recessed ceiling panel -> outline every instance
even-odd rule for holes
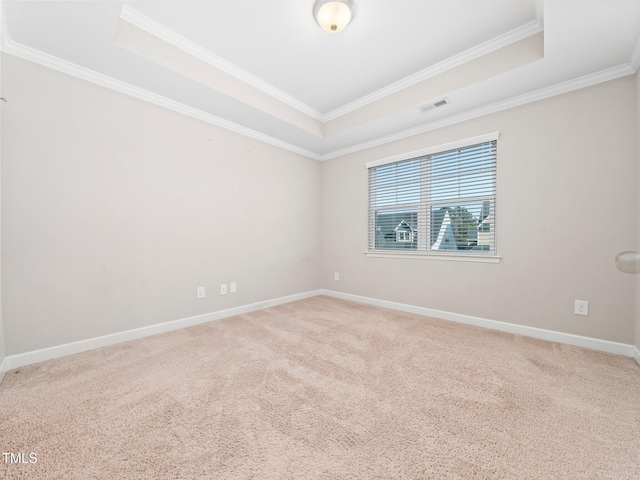
[[[536,19],[535,1],[492,1],[356,0],[356,14],[352,23],[338,35],[327,34],[312,19],[313,0],[270,0],[257,2],[248,2],[148,1],[127,3],[132,8],[308,105],[322,113],[326,113],[406,77]]]

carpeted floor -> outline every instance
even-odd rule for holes
[[[0,478],[51,479],[617,479],[640,479],[640,369],[633,359],[322,297],[314,298],[14,370],[8,373],[0,388],[0,448],[2,452],[23,453],[25,463],[13,464],[0,460]]]

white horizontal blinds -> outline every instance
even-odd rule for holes
[[[431,238],[429,249],[436,251],[482,253],[495,252],[495,206],[496,184],[496,140],[430,155],[428,159],[430,166],[430,195],[427,200],[431,213]]]
[[[461,254],[495,254],[496,145],[496,141],[490,141],[369,168],[369,250],[427,250],[435,253],[439,252]]]
[[[379,249],[415,249],[417,245],[418,215],[423,188],[422,173],[422,164],[424,157],[405,160],[376,167],[369,169],[369,246],[370,250]]]

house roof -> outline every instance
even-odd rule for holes
[[[394,229],[395,231],[399,231],[401,229],[407,229],[411,231],[414,231],[414,228],[404,220],[402,220]]]
[[[439,234],[440,230],[445,218],[449,217],[449,223],[450,219],[448,208],[441,208],[434,210],[431,214],[431,218],[432,232],[434,232],[436,236]]]
[[[51,1],[41,2],[2,2],[2,49],[7,52],[277,146],[321,161],[546,97],[634,73],[640,63],[640,2],[635,0],[553,1],[510,0],[442,1],[403,1],[400,8],[379,0],[356,0],[356,18],[343,32],[334,35],[324,32],[312,19],[313,0],[245,0],[241,2],[165,1]],[[444,97],[449,103],[435,107]]]

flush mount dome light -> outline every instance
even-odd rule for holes
[[[355,6],[352,0],[316,0],[313,9],[314,18],[321,27],[326,31],[332,33],[337,33],[341,31],[352,21],[355,10]]]

